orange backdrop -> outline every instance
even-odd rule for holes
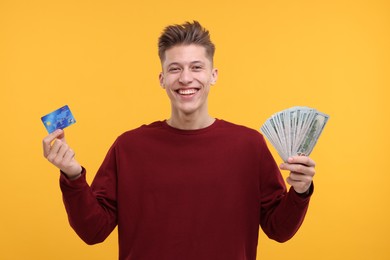
[[[240,1],[212,1],[200,0],[195,2],[171,1],[38,1],[1,0],[0,5],[0,114],[2,123],[0,141],[1,179],[0,186],[1,209],[0,220],[0,259],[117,259],[117,236],[115,232],[102,245],[86,246],[69,227],[58,184],[58,171],[42,157],[41,140],[47,134],[39,117],[68,103],[78,122],[67,130],[67,140],[76,151],[78,160],[89,170],[88,180],[91,181],[109,146],[120,133],[143,124],[169,117],[169,101],[158,82],[160,66],[157,54],[157,38],[165,25],[197,19],[210,30],[217,48],[215,64],[219,69],[219,80],[210,93],[210,109],[213,116],[258,129],[270,115],[280,110],[297,105],[311,106],[330,115],[330,119],[312,155],[317,164],[316,188],[306,220],[297,235],[287,243],[281,244],[269,240],[261,232],[258,259],[377,259],[389,259],[390,208],[388,188],[390,177],[386,165],[390,145],[388,115],[389,111],[390,33],[390,2],[377,0],[281,1],[246,0]],[[275,151],[271,148],[278,161],[282,162]]]

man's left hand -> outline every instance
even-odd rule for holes
[[[307,156],[293,156],[288,158],[288,162],[283,163],[279,166],[281,170],[289,170],[290,173],[286,180],[288,184],[292,186],[296,192],[301,194],[306,193],[309,189],[312,183],[315,172],[315,162]]]

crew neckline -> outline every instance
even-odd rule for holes
[[[206,127],[198,129],[193,129],[187,130],[176,128],[172,126],[169,125],[166,120],[161,121],[163,128],[176,133],[186,135],[191,135],[203,133],[207,132],[213,129],[218,126],[218,125],[221,121],[220,119],[216,118],[215,118],[214,122],[210,125]]]

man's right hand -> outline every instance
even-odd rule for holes
[[[65,134],[63,130],[58,129],[44,138],[43,141],[43,147],[44,157],[50,162],[58,168],[71,180],[76,179],[81,176],[82,169],[81,165],[74,159],[74,155],[75,155],[74,151],[70,148],[66,142],[65,138]]]

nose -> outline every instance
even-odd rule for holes
[[[193,81],[193,77],[191,71],[188,69],[183,69],[181,72],[179,79],[179,82],[183,84],[183,85],[187,85],[191,83]]]

